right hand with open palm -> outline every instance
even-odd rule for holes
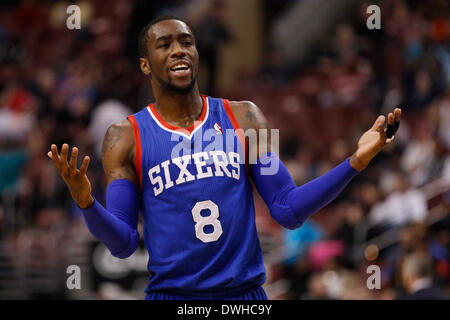
[[[58,149],[56,145],[52,143],[51,150],[47,154],[50,159],[52,159],[59,173],[68,187],[72,197],[80,208],[86,208],[90,206],[94,203],[94,199],[91,194],[91,184],[86,174],[90,160],[89,156],[85,156],[82,162],[80,169],[77,169],[78,148],[73,147],[69,163],[67,161],[69,148],[68,144],[63,144],[60,156],[58,153]]]

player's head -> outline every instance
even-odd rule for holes
[[[140,67],[144,74],[148,75],[151,79],[153,88],[158,87],[164,90],[170,90],[179,93],[187,93],[194,87],[197,77],[199,56],[196,48],[194,35],[189,27],[185,22],[174,16],[170,15],[163,15],[153,20],[140,31],[139,40]]]

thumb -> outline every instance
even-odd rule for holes
[[[372,130],[378,131],[382,131],[385,121],[386,120],[384,115],[380,115],[375,121],[371,129]]]

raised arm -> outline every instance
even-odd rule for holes
[[[370,162],[383,148],[394,140],[394,136],[399,127],[401,116],[401,108],[396,108],[393,112],[388,114],[387,128],[383,128],[387,117],[379,115],[372,127],[361,136],[358,142],[358,146],[355,152],[349,158],[350,165],[357,171],[362,171]],[[250,101],[230,101],[230,105],[240,126],[244,131],[251,130],[255,130],[258,138],[257,140],[247,139],[248,144],[247,146],[249,154],[256,154],[258,159],[259,158],[271,151],[271,135],[267,120],[262,112],[257,105]],[[266,129],[267,137],[267,145],[260,145],[260,141],[259,137],[260,129]]]
[[[91,185],[86,174],[90,158],[86,155],[80,169],[76,168],[78,149],[73,147],[70,162],[66,163],[69,146],[65,143],[62,147],[61,155],[58,155],[57,146],[53,144],[48,155],[51,158],[70,191],[72,197],[82,210],[84,219],[91,233],[98,239],[105,244],[113,255],[120,258],[125,258],[131,255],[137,248],[139,241],[139,236],[137,229],[139,202],[139,193],[134,166],[134,140],[131,125],[127,120],[120,123],[112,125],[105,134],[102,150],[102,161],[107,179],[106,200],[106,209],[91,195]]]
[[[388,144],[393,141],[393,135],[399,127],[401,112],[402,111],[398,108],[388,115],[388,127],[384,130],[385,117],[381,115],[376,120],[372,127],[360,137],[356,151],[348,158],[340,164],[325,174],[299,187],[296,186],[287,169],[275,153],[266,150],[259,139],[253,141],[249,140],[248,153],[257,151],[258,159],[256,163],[249,162],[252,181],[269,208],[272,216],[276,221],[286,228],[293,229],[300,227],[306,219],[336,198],[350,181],[355,176],[368,165],[371,160]],[[250,102],[238,102],[230,104],[240,125],[243,130],[254,129],[254,130],[267,129],[267,121],[256,105]],[[274,163],[277,170],[265,170],[268,164],[273,167]],[[268,141],[270,141],[270,133],[268,133]]]

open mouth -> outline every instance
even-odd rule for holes
[[[183,62],[181,62],[170,68],[170,72],[171,71],[175,73],[180,73],[180,74],[185,72],[189,70],[190,68],[188,64]]]

